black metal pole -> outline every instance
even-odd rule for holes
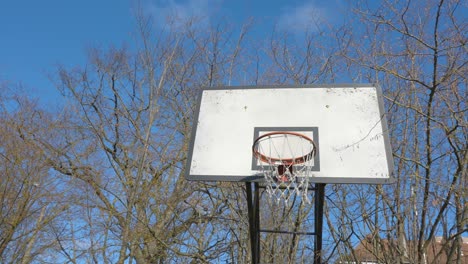
[[[314,251],[314,264],[322,264],[322,244],[323,222],[323,213],[325,189],[325,184],[317,183],[315,186],[315,208],[314,212],[315,218],[315,232],[316,238],[315,236]]]
[[[254,184],[254,203],[255,223],[255,239],[256,249],[255,247],[256,253],[256,262],[254,263],[260,263],[260,205],[259,207],[260,199],[259,185],[256,181]]]
[[[258,264],[260,257],[259,251],[260,247],[259,242],[259,212],[258,214],[259,206],[258,183],[255,183],[254,188],[255,186],[254,197],[252,191],[252,182],[246,182],[247,203],[248,207],[249,228],[251,255],[252,264]]]

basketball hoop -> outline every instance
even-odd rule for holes
[[[307,192],[315,155],[317,151],[314,141],[307,136],[299,133],[282,131],[280,132],[272,132],[262,135],[255,140],[253,144],[252,149],[254,156],[257,160],[258,164],[265,177],[266,189],[270,197],[275,197],[278,201],[283,200],[287,203],[292,196],[296,194],[301,197],[306,203],[310,203]]]

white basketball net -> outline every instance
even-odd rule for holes
[[[254,154],[257,159],[258,165],[263,173],[265,178],[266,189],[269,196],[275,199],[278,204],[281,200],[288,204],[292,197],[299,196],[305,203],[311,203],[308,194],[309,180],[314,163],[314,158],[316,151],[313,141],[306,136],[295,133],[274,132],[262,137],[254,143],[253,148]]]

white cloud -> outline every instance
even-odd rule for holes
[[[308,2],[303,5],[292,8],[287,8],[280,17],[278,22],[278,26],[280,30],[284,30],[297,33],[306,32],[316,32],[323,28],[323,25],[330,21],[327,8],[322,7],[318,7],[314,2]]]
[[[210,17],[214,11],[216,1],[210,0],[188,0],[180,1],[170,0],[162,1],[158,0],[147,3],[148,7],[146,11],[154,18],[156,24],[161,27],[167,26],[171,26],[177,29],[185,28],[188,23],[192,23],[192,26],[203,27],[209,25]]]

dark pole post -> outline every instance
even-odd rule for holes
[[[255,247],[256,253],[256,262],[254,263],[260,263],[260,205],[259,207],[260,201],[260,197],[259,186],[258,182],[254,182],[254,203],[255,223],[255,233],[256,249]]]
[[[321,183],[317,183],[315,186],[315,208],[314,212],[315,216],[315,234],[316,234],[314,246],[314,264],[322,264],[322,244],[323,222],[323,214],[324,200],[325,188],[325,184]]]
[[[254,188],[255,186],[254,198],[252,192],[252,182],[246,182],[247,202],[248,207],[249,229],[251,253],[252,264],[258,264],[260,259],[259,252],[260,245],[259,244],[259,216],[258,209],[259,211],[258,187],[258,183],[255,183]]]

